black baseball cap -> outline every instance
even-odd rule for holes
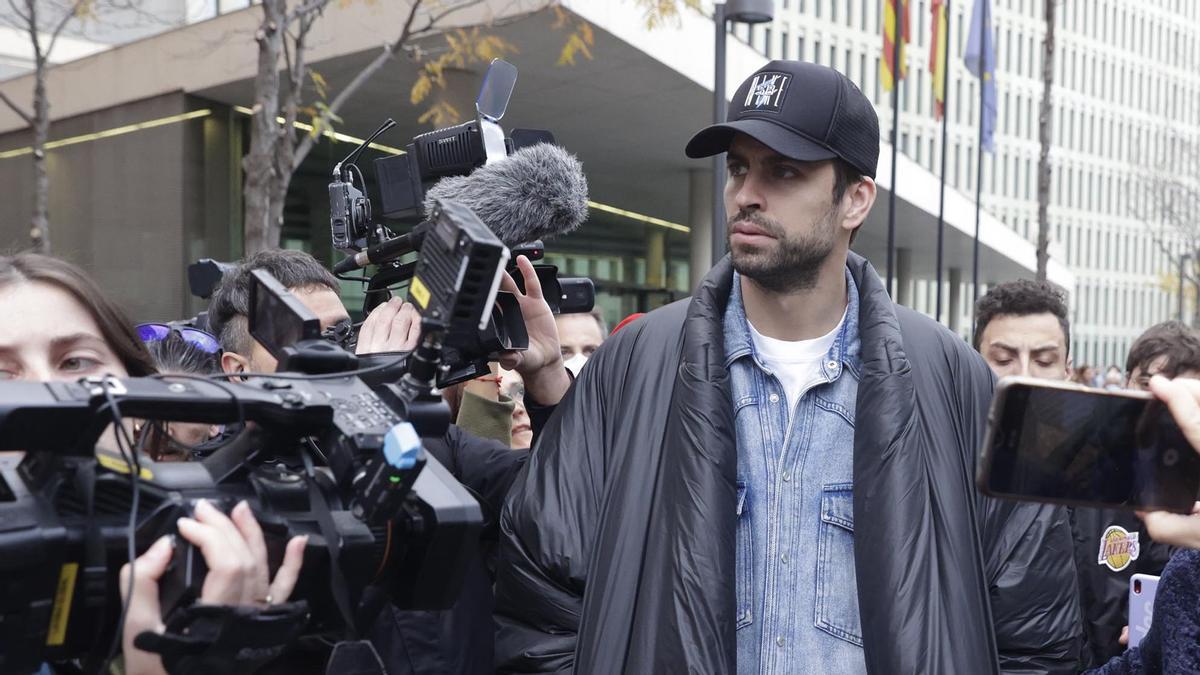
[[[783,155],[797,160],[812,161],[841,158],[865,176],[875,178],[880,144],[878,117],[871,103],[850,79],[834,69],[812,63],[787,60],[775,60],[767,64],[742,83],[732,98],[725,123],[712,125],[698,132],[687,144],[685,151],[690,158],[708,157],[726,151],[736,133],[744,133]]]

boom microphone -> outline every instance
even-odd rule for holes
[[[427,191],[424,202],[426,213],[436,200],[454,200],[468,207],[508,247],[571,232],[580,226],[587,217],[588,187],[581,163],[573,155],[557,145],[542,143],[518,150],[504,160],[484,165],[468,175],[444,178]]]

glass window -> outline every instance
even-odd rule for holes
[[[789,34],[785,31],[781,31],[780,36],[780,58],[786,60],[790,58],[789,49],[790,45]]]

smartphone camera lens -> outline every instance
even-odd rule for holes
[[[1142,584],[1141,580],[1134,580],[1133,585],[1133,590],[1134,594],[1141,594],[1141,588]]]
[[[1179,452],[1173,447],[1165,450],[1162,457],[1163,464],[1168,467],[1174,466],[1179,461]]]

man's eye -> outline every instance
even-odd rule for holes
[[[569,348],[563,347],[561,350],[561,355],[564,359],[568,359],[573,356],[572,352]]]
[[[595,346],[588,346],[583,349],[583,354],[588,357],[591,357],[597,349]]]
[[[785,165],[777,165],[773,170],[773,175],[777,178],[787,179],[795,177],[799,175],[798,171],[792,167]]]
[[[744,165],[734,164],[728,164],[727,167],[729,175],[733,177],[740,177],[746,173],[746,168]]]

